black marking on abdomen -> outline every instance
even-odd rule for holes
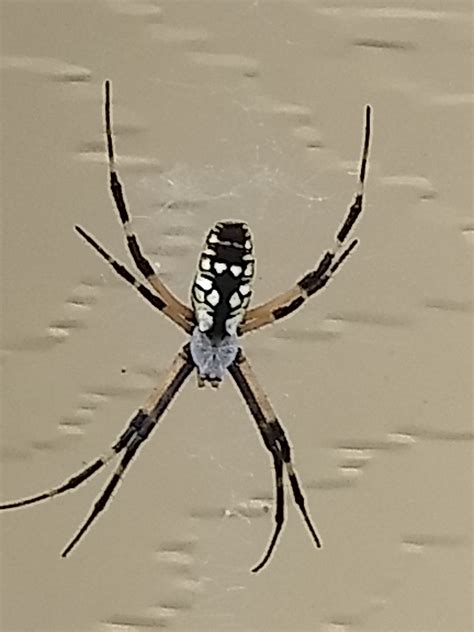
[[[227,242],[244,247],[245,241],[250,239],[250,234],[247,226],[241,222],[219,222],[210,232],[209,236],[215,233],[220,242]]]
[[[218,243],[214,245],[214,249],[216,254],[216,260],[221,262],[225,262],[229,264],[241,264],[243,255],[243,251],[242,247],[238,247],[231,245],[223,245]]]

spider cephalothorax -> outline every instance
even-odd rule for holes
[[[254,274],[253,246],[250,232],[245,222],[227,221],[217,223],[208,233],[204,248],[199,258],[198,269],[191,290],[191,299],[197,325],[193,331],[190,346],[191,354],[198,371],[198,383],[201,387],[207,381],[216,387],[223,378],[226,370],[235,359],[238,348],[236,338],[237,328],[242,321],[250,301],[252,290],[251,284]]]
[[[234,361],[237,355],[239,348],[236,335],[226,335],[222,337],[210,335],[201,331],[197,325],[192,334],[190,344],[190,352],[197,369],[198,386],[202,387],[208,382],[214,387],[218,387],[225,375],[226,370]]]
[[[90,235],[77,225],[76,230],[113,268],[117,274],[136,289],[144,299],[178,325],[191,338],[178,353],[162,385],[154,390],[108,451],[59,486],[34,496],[2,504],[0,509],[9,509],[28,505],[59,495],[80,485],[116,456],[122,454],[121,460],[86,520],[61,554],[66,557],[106,505],[138,450],[150,434],[189,375],[196,369],[199,386],[207,382],[217,387],[226,373],[230,375],[254,418],[263,443],[272,457],[276,500],[273,534],[263,559],[251,570],[258,571],[268,562],[275,547],[285,520],[285,499],[282,474],[286,471],[295,503],[316,546],[321,548],[321,542],[309,516],[304,497],[291,457],[291,448],[284,430],[237,340],[241,336],[289,315],[302,306],[309,297],[324,288],[358,243],[356,238],[347,245],[346,240],[362,210],[364,187],[370,140],[371,106],[366,107],[364,141],[356,195],[336,236],[334,248],[327,250],[314,268],[304,275],[293,287],[257,307],[249,308],[254,265],[250,231],[244,222],[230,221],[217,223],[208,234],[191,290],[192,308],[184,304],[169,290],[142,251],[138,238],[132,230],[130,217],[115,164],[111,119],[110,82],[105,81],[105,125],[111,193],[118,211],[131,257],[150,287],[140,281],[122,264],[113,257]]]

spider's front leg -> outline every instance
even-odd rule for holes
[[[110,254],[94,238],[81,227],[76,224],[75,229],[81,236],[99,255],[105,259],[118,275],[135,288],[142,297],[155,308],[161,311],[187,333],[190,334],[193,329],[193,320],[191,316],[189,319],[180,312],[171,307],[161,296],[153,292],[133,275],[122,263],[117,260]]]
[[[155,307],[160,302],[159,309],[174,322],[188,333],[192,331],[194,320],[192,310],[178,299],[168,288],[156,272],[152,264],[143,252],[137,236],[131,228],[132,219],[127,206],[122,185],[117,170],[114,149],[111,110],[111,82],[107,79],[104,86],[105,90],[104,112],[106,140],[109,172],[110,190],[118,212],[125,236],[129,252],[136,266],[156,293]],[[82,229],[77,228],[78,232],[92,245],[91,239],[87,239]]]
[[[335,247],[324,254],[316,267],[301,278],[294,287],[261,305],[247,311],[243,322],[240,326],[238,333],[241,335],[271,323],[290,314],[299,308],[307,299],[325,286],[352,251],[357,246],[358,240],[354,239],[347,246],[345,243],[349,234],[362,211],[365,179],[367,167],[371,132],[371,108],[367,104],[365,115],[365,131],[359,175],[359,186],[352,204],[341,227],[337,233]]]

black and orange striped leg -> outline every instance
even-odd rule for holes
[[[237,358],[228,369],[245,401],[256,423],[265,446],[272,456],[275,475],[275,488],[276,500],[274,520],[275,525],[273,534],[263,558],[251,571],[256,572],[260,571],[268,562],[276,545],[285,520],[283,477],[283,466],[285,466],[289,478],[294,500],[312,537],[315,544],[319,549],[322,545],[321,541],[312,522],[306,507],[305,499],[291,459],[291,449],[283,428],[278,420],[272,407],[266,395],[260,386],[254,373],[248,361],[240,350]]]
[[[239,328],[239,334],[241,335],[271,323],[290,314],[302,306],[307,299],[325,286],[357,245],[359,240],[354,239],[347,246],[346,241],[363,208],[364,188],[368,162],[371,132],[371,108],[367,104],[365,114],[365,130],[359,174],[359,185],[352,204],[349,209],[342,225],[336,234],[335,247],[324,254],[316,267],[305,275],[289,290],[261,305],[247,311],[243,322]]]
[[[189,334],[193,331],[193,324],[184,319],[171,308],[161,297],[154,293],[146,286],[142,283],[120,262],[113,257],[89,234],[81,227],[76,225],[74,229],[105,259],[118,275],[134,287],[142,297],[154,307],[161,311],[186,332]]]
[[[167,288],[154,269],[151,263],[144,255],[137,237],[131,228],[131,217],[127,208],[122,185],[120,181],[116,167],[115,160],[111,114],[111,81],[105,80],[105,126],[110,183],[110,189],[123,227],[128,248],[134,262],[138,269],[148,281],[165,305],[164,312],[179,324],[186,325],[193,322],[193,314],[191,309],[184,304]]]
[[[187,344],[178,354],[163,384],[156,388],[135,415],[110,450],[63,483],[56,487],[31,497],[1,504],[0,510],[17,508],[43,501],[74,489],[91,477],[117,455],[125,450],[123,458],[104,491],[96,503],[88,519],[62,554],[65,557],[86,531],[97,516],[105,507],[114,489],[140,446],[147,438],[194,367]]]
[[[170,404],[172,400],[194,368],[187,343],[178,354],[163,384],[154,390],[117,442],[117,452],[125,450],[123,457],[103,491],[95,503],[93,508],[86,520],[63,551],[61,557],[66,557],[79,541],[106,506],[114,491],[141,445],[145,442]]]

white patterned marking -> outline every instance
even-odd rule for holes
[[[196,278],[195,282],[198,286],[207,291],[212,289],[212,281],[209,279],[205,277],[198,275]]]
[[[243,285],[239,287],[240,294],[244,296],[249,294],[251,290],[250,285]]]
[[[201,269],[205,270],[206,271],[210,270],[211,266],[211,264],[210,259],[206,257],[202,257],[201,260],[200,265]]]
[[[207,331],[211,328],[213,324],[213,320],[212,316],[209,312],[205,310],[204,306],[200,306],[202,307],[196,311],[196,318],[197,316],[199,330],[203,332]]]
[[[226,320],[225,327],[229,335],[235,335],[237,331],[237,328],[240,323],[242,319],[242,313],[239,312],[237,315],[230,318]]]
[[[207,295],[207,302],[214,306],[215,306],[219,303],[220,297],[219,292],[215,289]]]
[[[215,271],[219,274],[223,273],[227,268],[227,264],[222,262],[216,262],[214,265]]]
[[[197,287],[194,287],[194,296],[198,302],[199,302],[203,303],[205,300],[205,295],[203,291]]]
[[[229,302],[231,308],[237,308],[241,303],[241,298],[237,291],[230,297]]]
[[[232,265],[231,264],[230,269],[233,275],[237,277],[238,276],[242,273],[242,267],[237,265]]]

